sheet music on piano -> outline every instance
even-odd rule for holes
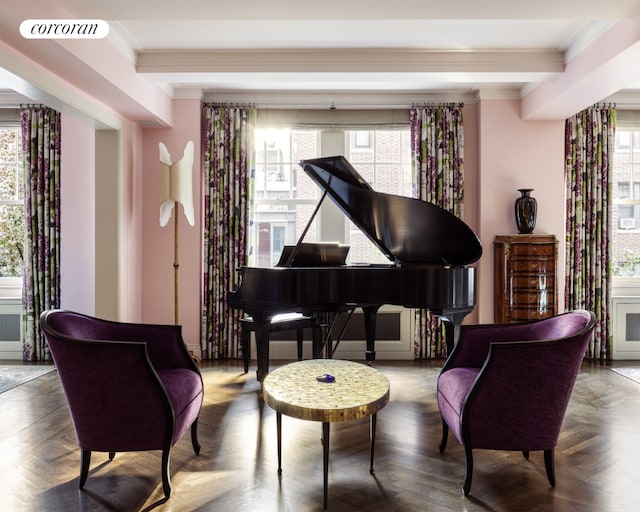
[[[321,265],[324,266],[334,266],[345,265],[350,246],[334,242],[321,242],[319,243],[303,243],[295,245],[285,245],[282,252],[279,260],[276,266],[281,267],[294,267]]]

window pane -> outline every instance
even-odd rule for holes
[[[17,183],[16,169],[14,164],[7,165],[5,164],[0,164],[0,200],[5,201],[9,201],[17,199],[16,195]]]
[[[629,182],[618,182],[617,185],[618,193],[617,197],[620,199],[630,198],[631,196],[631,187]]]
[[[0,204],[0,277],[18,277],[23,275],[24,226],[23,209],[23,205],[16,205]]]
[[[19,140],[19,132],[18,128],[11,127],[9,128],[4,128],[0,129],[0,164],[9,163],[14,163],[18,156]]]
[[[628,130],[620,129],[616,131],[613,165],[613,206],[611,210],[612,229],[610,233],[612,241],[613,276],[640,276],[640,130]]]
[[[23,198],[21,169],[20,132],[19,128],[17,127],[6,127],[0,128],[0,201],[6,201],[20,200]]]
[[[23,272],[23,253],[24,247],[23,188],[21,142],[21,132],[19,126],[5,126],[0,129],[0,277],[21,277]]]

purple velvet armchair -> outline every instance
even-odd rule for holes
[[[203,399],[203,384],[200,372],[187,351],[182,338],[180,326],[133,324],[107,321],[64,310],[49,310],[40,315],[40,324],[58,372],[66,397],[81,453],[81,465],[79,487],[83,488],[87,479],[92,451],[108,452],[111,461],[116,452],[162,450],[162,479],[164,495],[169,499],[171,492],[169,460],[171,447],[190,429],[193,448],[198,455],[200,447],[197,437],[197,423]]]
[[[445,450],[449,429],[464,447],[466,470],[462,489],[466,496],[470,491],[473,468],[472,449],[484,449],[521,451],[527,459],[530,451],[544,451],[545,472],[551,485],[555,486],[554,453],[564,416],[576,378],[595,324],[595,315],[589,311],[577,310],[542,320],[522,323],[463,326],[456,346],[442,368],[437,385],[437,399],[442,419],[443,431],[440,452]]]

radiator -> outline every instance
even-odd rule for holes
[[[613,360],[632,359],[640,360],[640,297],[636,296],[632,297],[614,297],[612,301],[613,316],[612,329],[613,339],[612,356]]]
[[[0,303],[0,359],[9,359],[22,360],[22,306],[17,300],[12,302],[4,302]]]

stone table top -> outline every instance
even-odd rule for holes
[[[291,363],[276,369],[265,377],[263,384],[264,401],[277,412],[292,417],[311,421],[332,422],[346,421],[364,418],[376,413],[388,403],[390,392],[390,384],[386,376],[374,368],[365,364],[342,360],[326,359],[315,359]],[[327,373],[335,377],[335,382],[319,382],[316,378]]]

